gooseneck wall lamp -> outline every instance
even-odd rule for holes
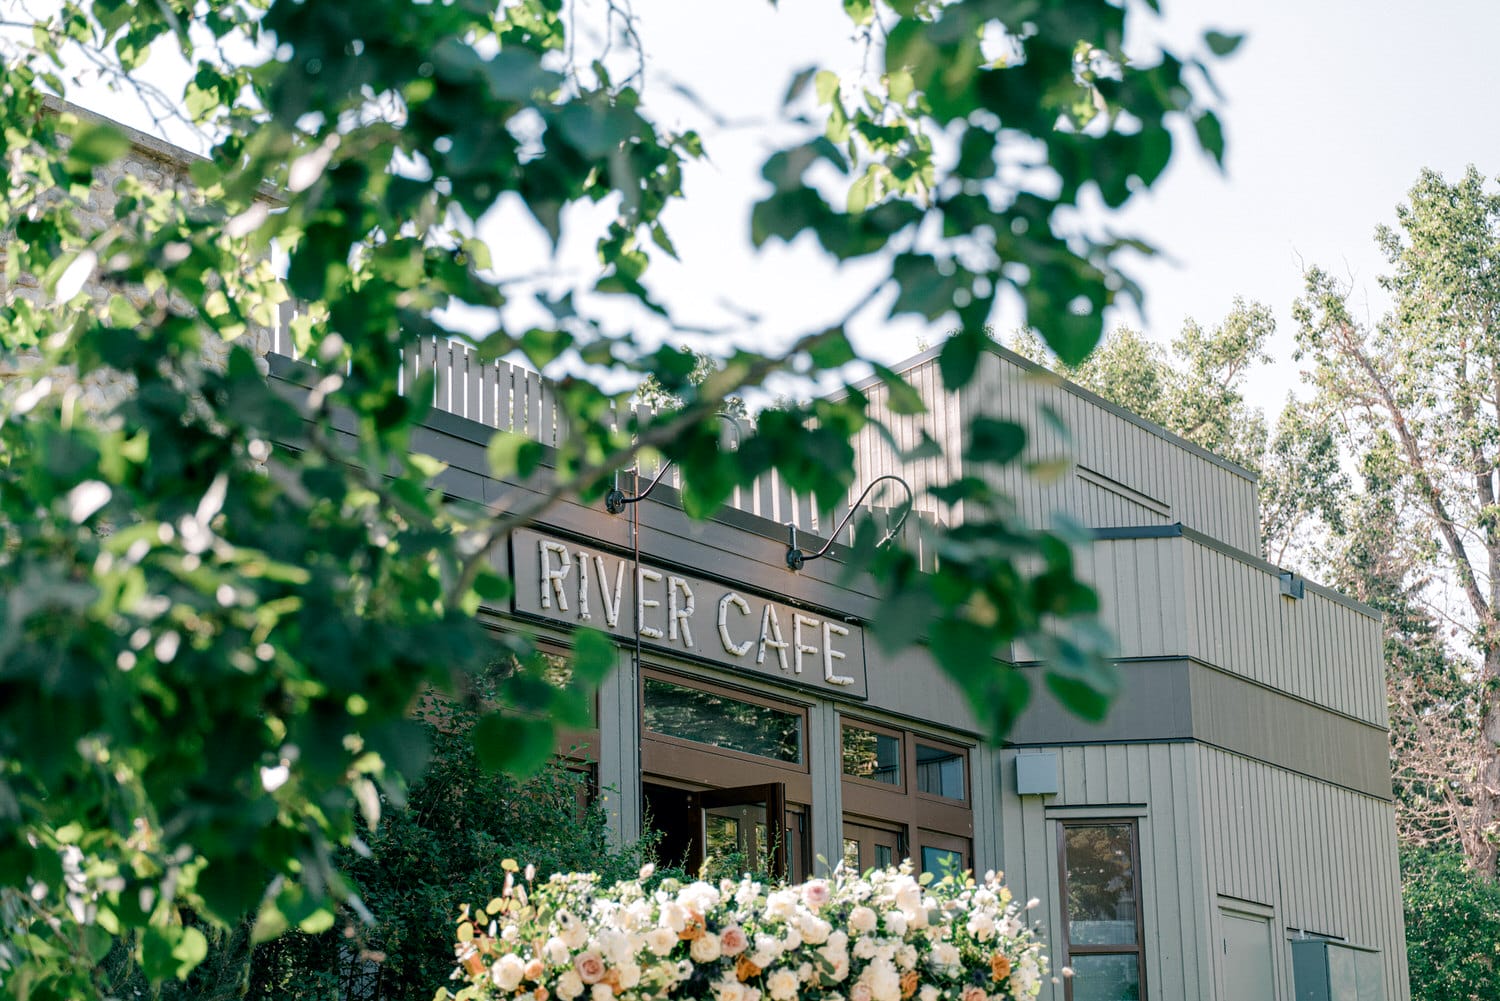
[[[619,488],[619,471],[615,473],[613,487],[605,494],[605,509],[612,514],[623,513],[627,505],[636,503],[647,498],[660,483],[673,466],[673,461],[668,459],[645,489],[635,496],[628,496]],[[733,438],[729,446],[729,451],[738,451],[741,439],[741,425],[737,418],[727,413],[719,412],[714,415],[726,423],[733,433]]]
[[[827,554],[840,534],[861,505],[878,484],[884,481],[894,481],[906,491],[906,503],[895,525],[888,530],[883,538],[877,543],[877,547],[887,544],[899,533],[914,504],[914,494],[909,484],[896,474],[885,474],[871,481],[830,533],[822,548],[813,553],[805,553],[799,548],[796,523],[787,523],[789,534],[789,543],[786,555],[786,564],[791,571],[799,571],[807,561],[820,558]]]

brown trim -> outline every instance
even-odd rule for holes
[[[1057,819],[1057,855],[1060,897],[1062,954],[1065,965],[1071,966],[1073,956],[1120,955],[1134,955],[1136,959],[1140,1001],[1149,998],[1144,945],[1143,883],[1140,866],[1139,825],[1136,817],[1101,816],[1088,818]],[[1135,943],[1133,947],[1114,945],[1072,945],[1070,933],[1069,896],[1066,833],[1069,828],[1084,828],[1089,827],[1128,827],[1130,837],[1131,865],[1135,903]],[[1064,979],[1065,1001],[1073,1000],[1073,977]]]

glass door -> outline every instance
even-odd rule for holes
[[[701,791],[690,795],[690,808],[694,815],[695,835],[689,857],[689,871],[698,871],[710,857],[716,868],[727,873],[765,874],[779,880],[788,876],[788,845],[786,783],[773,783]]]

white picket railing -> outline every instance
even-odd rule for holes
[[[559,405],[552,382],[533,370],[499,360],[481,361],[477,351],[459,342],[434,338],[421,338],[415,348],[403,352],[401,390],[405,394],[425,376],[433,376],[433,408],[492,428],[521,434],[552,447],[561,444],[568,436],[569,424]],[[837,526],[847,512],[850,496],[846,496],[832,511],[819,511],[811,496],[793,493],[774,469],[756,478],[748,487],[736,487],[727,505],[783,525],[795,524],[799,532],[820,536],[820,526]],[[282,304],[276,328],[272,331],[271,350],[276,354],[297,358],[289,327],[295,316],[295,305],[289,302]],[[921,546],[918,518],[914,512],[902,531],[909,545]],[[640,475],[642,487],[654,479],[659,469],[654,458],[642,457]],[[645,426],[655,414],[649,407],[637,407],[637,426]],[[669,470],[663,485],[681,487],[676,468]],[[852,518],[838,542],[848,544],[853,538]],[[624,413],[616,413],[616,422],[625,419]]]

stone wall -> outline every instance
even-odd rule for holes
[[[156,191],[171,189],[184,200],[199,197],[186,173],[196,157],[187,151],[133,129],[111,122],[129,137],[132,148],[124,158],[98,170],[86,197],[76,200],[76,210],[88,231],[102,231],[113,223],[121,185],[129,177]],[[39,351],[0,349],[0,394],[10,397],[36,387],[43,379],[51,380],[48,391],[75,398],[89,413],[107,412],[129,395],[134,386],[131,377],[112,371],[93,372],[80,380],[74,365],[43,366]],[[113,294],[121,294],[138,310],[165,307],[185,315],[191,313],[194,305],[180,298],[168,299],[159,292],[155,301],[144,285],[133,283],[122,285],[101,281],[96,271],[82,286],[95,309],[104,310]],[[0,270],[0,306],[9,306],[19,299],[42,311],[53,307],[36,275],[22,273],[11,287]],[[271,329],[253,327],[235,342],[250,347],[262,372],[270,371],[266,359],[272,345]],[[205,366],[220,370],[226,365],[232,343],[216,338],[207,338],[202,353]],[[54,113],[70,113],[85,121],[108,121],[85,110],[49,98],[48,109]],[[0,241],[0,263],[6,250]],[[57,191],[57,199],[69,197]]]

